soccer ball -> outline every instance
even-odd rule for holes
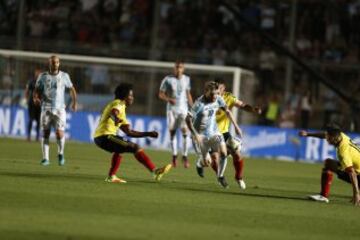
[[[241,150],[242,144],[242,139],[241,139],[237,137],[231,136],[226,142],[227,147],[233,151]]]

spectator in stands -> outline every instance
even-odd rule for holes
[[[259,57],[260,71],[260,76],[261,86],[260,88],[263,93],[265,93],[274,88],[274,80],[275,76],[274,75],[274,71],[276,66],[277,58],[276,54],[269,46],[265,45],[260,53]]]

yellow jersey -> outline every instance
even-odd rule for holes
[[[224,110],[220,109],[219,109],[216,114],[216,120],[220,133],[224,133],[229,131],[230,125],[230,120],[227,116]],[[222,97],[223,98],[225,102],[227,107],[230,109],[233,107],[237,100],[237,99],[233,94],[229,92],[225,92]]]
[[[129,124],[126,118],[126,105],[124,101],[117,99],[107,104],[101,115],[101,117],[98,125],[95,131],[94,136],[95,137],[97,137],[105,135],[116,135],[119,127]],[[118,110],[117,118],[120,120],[119,123],[115,123],[114,119],[112,117],[112,110],[114,109]]]
[[[337,157],[340,163],[340,166],[341,170],[345,170],[347,168],[352,166],[359,175],[360,173],[360,147],[353,143],[349,137],[345,134],[341,133],[342,140],[336,148],[336,151]]]

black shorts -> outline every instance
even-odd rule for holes
[[[30,120],[35,120],[39,121],[40,119],[41,111],[41,107],[39,106],[33,105],[35,104],[29,104],[28,107],[28,111]]]
[[[346,182],[351,183],[351,180],[349,175],[346,171],[340,170],[339,169],[336,173],[338,178]],[[358,173],[357,178],[359,184],[360,182],[360,176]],[[338,167],[340,167],[340,163],[338,163]]]
[[[121,153],[130,152],[134,153],[136,150],[136,144],[131,142],[127,140],[122,137],[114,135],[105,135],[94,138],[94,140],[95,144],[102,149],[111,153]]]

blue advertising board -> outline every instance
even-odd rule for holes
[[[292,161],[301,160],[311,162],[317,162],[322,161],[327,158],[335,158],[335,152],[334,147],[328,144],[325,140],[314,138],[301,138],[297,136],[298,129],[286,129],[258,126],[242,126],[244,134],[244,146],[243,153],[248,156],[255,157],[263,157],[283,159]],[[129,115],[128,119],[134,129],[141,131],[151,131],[155,130],[159,132],[159,138],[155,139],[137,138],[131,140],[142,146],[157,149],[169,149],[170,139],[166,124],[166,119],[162,117],[153,117],[133,115]],[[100,113],[94,112],[78,111],[80,112],[68,112],[67,117],[67,124],[65,132],[68,139],[84,142],[92,142],[92,135],[96,127],[100,117]],[[17,137],[26,138],[26,128],[28,119],[27,108],[0,106],[0,136]],[[348,134],[356,143],[360,143],[360,135],[356,134]],[[180,147],[182,138],[179,135],[178,142]],[[34,131],[31,135],[35,135]]]

